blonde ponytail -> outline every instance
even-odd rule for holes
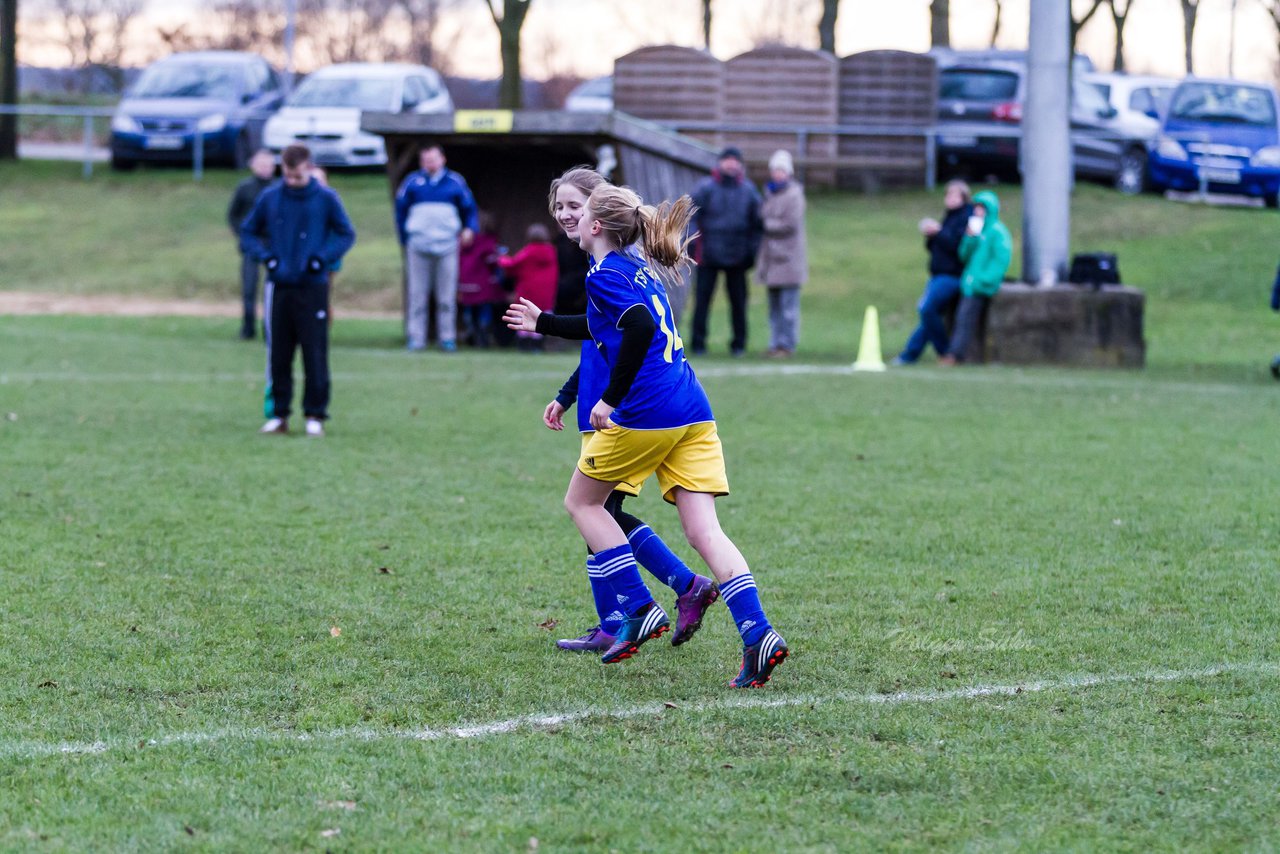
[[[686,249],[695,236],[686,234],[696,209],[689,195],[683,195],[674,202],[666,201],[656,207],[644,204],[639,195],[629,188],[603,183],[592,191],[587,204],[592,218],[600,223],[602,230],[612,238],[620,248],[639,243],[646,260],[653,266],[683,274],[691,262]]]

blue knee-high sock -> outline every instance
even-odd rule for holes
[[[634,529],[627,535],[637,562],[660,581],[668,586],[679,595],[685,593],[693,583],[695,575],[687,566],[646,523]]]
[[[616,636],[625,616],[617,607],[612,588],[607,579],[601,574],[596,562],[596,555],[588,555],[586,562],[587,570],[596,611],[598,615],[600,628],[607,633]]]
[[[653,598],[640,575],[630,543],[625,544],[609,549],[597,552],[595,556],[598,569],[604,579],[608,582],[617,604],[628,616],[632,616],[654,602]]]
[[[736,576],[721,586],[721,594],[737,626],[745,645],[749,646],[759,640],[771,627],[761,605],[753,576],[749,572],[742,575]]]

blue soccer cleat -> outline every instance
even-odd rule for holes
[[[632,657],[643,643],[651,639],[656,639],[671,629],[668,617],[664,610],[655,602],[648,611],[628,618],[622,625],[612,645],[601,658],[602,663],[607,664],[615,663]]]
[[[728,684],[733,688],[761,687],[768,682],[774,669],[788,657],[789,649],[785,641],[777,632],[770,629],[754,644],[744,647],[742,667],[738,676]]]

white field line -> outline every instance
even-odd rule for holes
[[[1137,375],[1132,378],[1112,378],[1095,374],[1072,376],[998,367],[978,369],[933,369],[925,367],[913,367],[891,372],[889,379],[1008,386],[1042,389],[1124,392],[1137,395],[1155,393],[1189,394],[1258,394],[1258,386],[1245,384],[1201,383],[1172,380],[1147,380]],[[261,380],[261,373],[178,372],[168,373],[158,371],[97,373],[80,371],[7,371],[0,374],[0,384],[45,382],[98,383],[190,384],[255,382]],[[753,378],[764,379],[808,375],[859,378],[866,381],[883,381],[868,378],[885,376],[859,373],[846,366],[793,364],[788,365],[698,366],[697,373],[702,378]],[[365,381],[437,380],[447,382],[470,382],[477,373],[487,372],[488,366],[480,362],[458,359],[451,365],[423,365],[423,369],[399,372],[338,370],[332,373],[333,379],[346,382]],[[567,361],[566,367],[503,372],[497,379],[516,382],[563,380],[572,369]],[[433,356],[417,357],[397,351],[361,351],[359,357],[389,357],[407,361]]]
[[[1165,683],[1208,679],[1227,674],[1280,675],[1280,663],[1257,662],[1219,665],[1200,669],[1150,671],[1131,674],[1089,675],[936,691],[911,691],[892,693],[864,693],[845,691],[822,694],[735,693],[713,700],[684,704],[653,703],[617,708],[590,707],[573,711],[527,715],[494,721],[442,728],[393,729],[389,728],[345,728],[308,733],[299,733],[261,728],[238,728],[176,733],[148,738],[137,737],[107,741],[50,743],[26,741],[0,742],[0,759],[33,759],[64,755],[88,755],[135,749],[241,741],[291,743],[406,740],[429,741],[487,738],[516,732],[554,729],[594,720],[616,720],[673,715],[693,715],[705,712],[843,704],[874,706],[915,705],[1081,689],[1115,684]]]

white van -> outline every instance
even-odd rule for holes
[[[265,146],[276,156],[289,144],[300,143],[308,146],[317,166],[364,167],[385,165],[387,158],[382,137],[360,131],[360,116],[363,111],[445,113],[453,111],[452,100],[439,74],[426,66],[395,63],[346,63],[330,66],[312,73],[294,90],[283,107],[267,122],[263,136]]]

